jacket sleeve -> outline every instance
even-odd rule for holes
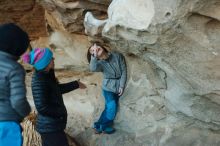
[[[25,78],[25,69],[24,71],[23,67],[19,66],[11,71],[9,75],[10,89],[10,100],[12,108],[23,118],[27,116],[30,113],[31,109],[26,97],[26,93]]]
[[[90,67],[90,71],[95,72],[102,72],[102,67],[96,57],[91,56]]]
[[[61,84],[59,84],[59,89],[60,87],[61,94],[64,94],[74,90],[78,88],[79,88],[79,86],[78,81],[74,81],[72,82]]]
[[[121,72],[122,72],[120,80],[120,87],[124,89],[125,87],[125,86],[127,79],[127,67],[125,59],[123,55],[121,53],[120,55],[120,59],[119,57]]]
[[[54,117],[58,117],[62,116],[61,111],[59,111],[59,108],[54,107],[48,103],[47,97],[48,98],[50,96],[48,92],[48,88],[47,83],[46,81],[42,79],[40,79],[32,81],[32,94],[33,92],[34,101],[36,108],[39,114],[46,116]]]

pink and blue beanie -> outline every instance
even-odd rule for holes
[[[36,70],[42,70],[46,68],[49,64],[50,63],[52,58],[53,58],[53,54],[51,50],[48,48],[42,48],[44,49],[38,48],[33,49],[30,53],[26,53],[22,56],[22,60],[26,63],[30,63],[29,64],[33,65]]]

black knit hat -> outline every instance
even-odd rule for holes
[[[21,28],[16,25],[12,23],[7,23],[9,24],[4,24],[0,25],[0,51],[3,51],[17,57],[20,57],[27,49],[29,45],[29,39],[28,34],[21,29]]]

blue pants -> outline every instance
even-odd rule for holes
[[[104,98],[105,98],[105,108],[100,117],[98,121],[94,123],[94,127],[100,129],[101,127],[101,130],[105,130],[106,127],[111,127],[113,124],[113,122],[116,116],[118,106],[118,102],[119,98],[118,94],[108,91],[104,90],[102,90]]]
[[[22,146],[23,141],[22,140],[21,128],[19,124],[19,123],[14,122],[10,121],[4,121],[6,122],[1,121],[0,124],[0,146]]]

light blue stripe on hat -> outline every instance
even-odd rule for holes
[[[49,48],[45,48],[45,51],[41,59],[39,60],[35,63],[34,62],[34,66],[36,70],[40,70],[44,69],[48,66],[51,61],[52,57],[53,59],[53,54],[51,50]]]

